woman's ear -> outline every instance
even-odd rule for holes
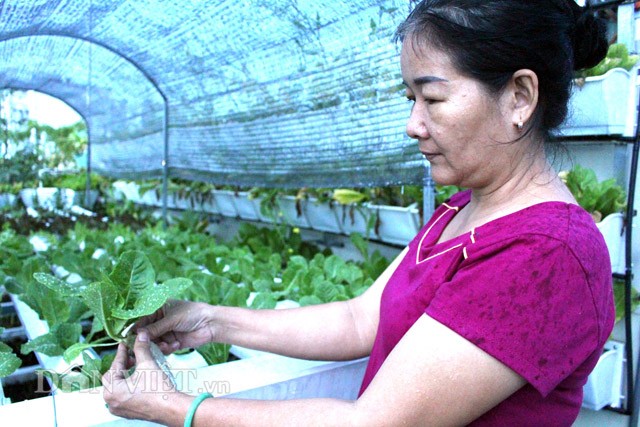
[[[512,118],[514,125],[521,129],[523,125],[531,118],[537,106],[539,85],[537,75],[532,70],[526,69],[522,69],[515,72],[512,77],[509,86],[511,96]]]

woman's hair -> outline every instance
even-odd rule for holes
[[[560,125],[566,118],[574,71],[594,66],[604,58],[607,52],[606,23],[571,0],[422,0],[396,31],[395,40],[403,41],[407,36],[418,42],[426,43],[447,53],[458,71],[483,83],[491,93],[498,94],[504,89],[514,72],[521,69],[529,69],[535,72],[539,81],[539,97],[538,106],[527,126],[527,132],[548,141],[552,130]]]

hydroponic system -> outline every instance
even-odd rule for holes
[[[429,178],[429,166],[404,132],[408,112],[392,33],[414,2],[397,0],[338,1],[256,0],[228,1],[83,0],[27,1],[0,1],[0,85],[3,100],[22,90],[34,90],[59,98],[80,114],[84,122],[61,130],[25,120],[14,123],[0,110],[4,143],[0,191],[0,419],[8,425],[150,425],[118,419],[103,406],[101,376],[111,365],[117,344],[126,340],[127,327],[173,298],[257,309],[278,309],[347,300],[363,293],[418,231],[431,212],[459,188],[435,186]],[[637,425],[638,402],[636,290],[640,257],[635,209],[638,149],[637,29],[635,3],[613,0],[592,5],[611,18],[611,33],[616,36],[605,61],[577,78],[570,106],[572,113],[558,134],[571,154],[555,166],[581,206],[591,212],[608,245],[613,270],[618,324],[585,388],[583,426],[602,415],[621,425]],[[211,344],[175,354],[161,360],[180,390],[196,395],[204,391],[237,398],[286,399],[305,397],[356,398],[367,360],[322,362],[294,359],[234,346]],[[80,168],[73,160],[83,152],[87,160]],[[78,419],[78,407],[87,417]]]

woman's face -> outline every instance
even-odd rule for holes
[[[468,188],[484,188],[499,180],[508,168],[509,154],[514,144],[504,144],[518,137],[513,135],[513,124],[507,108],[507,95],[491,96],[478,81],[462,75],[456,70],[446,54],[423,43],[419,45],[408,36],[402,45],[401,62],[402,74],[407,96],[414,103],[407,125],[407,134],[418,141],[419,149],[430,162],[432,177],[436,183],[444,185],[456,185]]]

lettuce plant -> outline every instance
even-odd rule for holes
[[[82,282],[71,284],[47,273],[35,273],[34,278],[41,284],[65,298],[79,297],[94,315],[92,332],[86,342],[78,342],[65,349],[63,356],[68,363],[87,349],[114,345],[120,342],[125,342],[123,331],[137,320],[156,311],[170,298],[180,294],[192,284],[191,280],[184,278],[173,278],[157,284],[155,272],[145,253],[138,251],[127,251],[122,254],[110,274],[106,275],[100,280],[87,285]],[[106,336],[94,339],[95,332],[103,331]]]
[[[565,183],[575,198],[579,205],[592,214],[596,222],[613,213],[622,211],[626,206],[626,194],[623,188],[617,184],[615,179],[613,178],[599,182],[594,171],[576,164],[570,171],[564,171],[560,173],[560,177]]]
[[[11,348],[6,344],[0,341],[0,378],[8,376],[20,367],[22,363],[18,356],[14,354]],[[0,334],[3,334],[4,328],[0,327]]]

